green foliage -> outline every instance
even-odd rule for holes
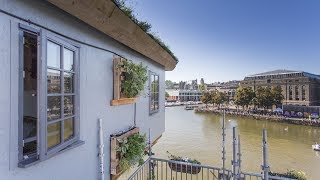
[[[202,92],[203,91],[205,90],[205,85],[201,84],[199,88]]]
[[[173,82],[170,80],[166,80],[165,83],[167,89],[173,89],[174,87],[174,82]]]
[[[273,94],[271,92],[271,88],[269,87],[258,87],[256,91],[256,93],[255,104],[261,107],[266,108],[267,108],[273,105],[274,101],[273,100]]]
[[[201,101],[205,104],[216,104],[220,106],[222,104],[227,102],[228,100],[228,98],[226,94],[227,93],[215,91],[206,91],[208,92],[204,92],[202,98],[201,96]]]
[[[146,135],[135,134],[131,136],[122,140],[118,140],[119,144],[116,148],[116,151],[120,153],[120,160],[119,165],[122,170],[126,170],[134,166],[138,163],[139,165],[143,164],[143,159],[146,142]]]
[[[165,97],[166,99],[170,96],[168,92],[165,92]]]
[[[237,89],[234,99],[234,102],[235,104],[240,106],[244,108],[245,106],[247,107],[253,103],[253,99],[255,98],[255,92],[251,89],[253,88],[248,87],[242,88],[241,87]]]
[[[171,154],[168,150],[167,152],[169,156],[168,157],[170,160],[179,161],[190,163],[197,164],[201,164],[198,160],[194,159],[186,158],[186,157],[184,158],[180,156],[178,156]]]
[[[289,170],[285,173],[278,173],[270,172],[269,175],[274,176],[276,176],[288,178],[300,180],[307,180],[307,176],[305,172],[301,171],[291,170]]]
[[[218,105],[221,106],[219,105],[223,104],[228,101],[228,97],[227,97],[226,93],[222,92],[215,92],[212,96],[213,98],[213,102]]]
[[[211,94],[210,92],[204,92],[201,98],[201,100],[204,104],[208,104],[212,103],[212,99]]]
[[[274,105],[278,105],[281,104],[284,98],[283,93],[282,95],[282,90],[280,86],[275,86],[277,87],[273,87],[271,90],[272,95],[273,99],[273,103]]]
[[[114,2],[129,18],[134,22],[145,32],[155,41],[164,49],[177,61],[178,61],[177,57],[174,54],[170,49],[158,36],[151,32],[150,32],[152,25],[149,23],[145,21],[141,21],[137,19],[133,12],[133,9],[130,7],[126,6],[126,0],[114,0]]]
[[[147,75],[147,67],[145,67],[141,64],[135,64],[130,61],[126,61],[123,61],[119,68],[124,68],[124,75],[125,79],[122,81],[121,86],[121,91],[126,97],[131,98],[135,97],[140,94],[140,93],[144,88],[144,86],[148,78]]]

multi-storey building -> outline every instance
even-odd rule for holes
[[[182,101],[200,101],[202,95],[202,91],[198,90],[179,90],[179,100]]]
[[[279,86],[281,87],[284,98],[283,104],[288,105],[316,106],[320,105],[320,76],[302,71],[282,70],[273,71],[252,75],[245,77],[243,81],[240,82],[241,87],[252,87],[254,91],[258,86],[267,86],[271,87],[275,86]]]

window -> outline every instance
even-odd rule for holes
[[[306,89],[305,85],[302,85],[302,101],[305,101],[306,99],[305,94],[306,96]]]
[[[289,100],[293,100],[293,96],[292,98],[293,95],[292,86],[289,86]]]
[[[298,86],[295,86],[295,100],[299,100],[299,93]]]
[[[159,111],[159,76],[152,72],[151,71],[149,76],[150,84],[150,114],[152,114]]]
[[[19,141],[19,166],[23,167],[37,160],[45,160],[60,151],[65,149],[70,146],[80,145],[79,136],[79,86],[78,49],[65,41],[43,31],[41,38],[39,32],[35,30],[31,31],[30,28],[20,25],[20,65],[22,70],[19,74]],[[40,59],[44,60],[42,63]]]
[[[46,42],[46,55],[47,65],[46,69],[47,89],[47,102],[46,143],[46,150],[47,152],[60,150],[74,141],[77,137],[75,128],[76,120],[78,117],[75,112],[75,106],[77,97],[75,85],[77,84],[75,81],[75,77],[78,73],[75,68],[75,64],[77,49],[74,47],[64,42],[54,39],[49,38]]]

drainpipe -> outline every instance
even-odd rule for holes
[[[104,168],[104,149],[103,136],[102,119],[99,118],[98,121],[99,119],[99,166],[100,174],[101,178],[99,179],[103,180],[105,179]]]

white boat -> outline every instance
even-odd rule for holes
[[[312,144],[312,149],[316,151],[320,151],[320,144],[315,143],[317,144],[313,145]]]
[[[186,105],[185,110],[193,110],[194,108],[194,106],[188,105]]]

